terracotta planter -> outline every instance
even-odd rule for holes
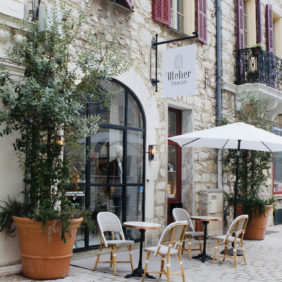
[[[47,222],[46,230],[42,230],[42,223],[26,218],[17,217],[13,216],[13,219],[17,228],[21,255],[22,269],[23,275],[30,278],[39,279],[48,279],[61,278],[67,276],[68,274],[70,262],[77,230],[83,218],[76,219],[72,220],[72,224],[70,227],[70,237],[67,233],[66,236],[67,241],[65,244],[60,238],[60,230],[61,226],[60,222],[55,220]]]
[[[266,228],[269,216],[273,206],[271,205],[267,205],[266,208],[265,215],[259,216],[253,216],[251,220],[248,224],[246,232],[244,238],[248,240],[263,240],[265,236]],[[242,207],[240,205],[238,208],[238,215],[241,214]]]

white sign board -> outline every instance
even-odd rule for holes
[[[182,47],[164,50],[162,54],[162,79],[161,83],[162,87],[162,97],[174,97],[181,96],[192,95],[196,94],[196,45],[190,45]]]

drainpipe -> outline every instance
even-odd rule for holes
[[[221,12],[221,0],[216,0],[216,121],[217,125],[220,125],[222,117],[222,111],[221,113],[222,103],[222,98],[221,94],[222,90],[221,88],[222,68],[222,33]],[[218,189],[222,189],[222,150],[218,150],[217,162],[218,170],[217,175],[218,173],[217,179],[218,177]]]

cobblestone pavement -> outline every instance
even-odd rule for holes
[[[183,259],[183,263],[185,270],[186,281],[191,282],[214,282],[218,281],[231,282],[235,281],[238,282],[252,281],[257,282],[263,281],[276,282],[282,281],[282,225],[276,225],[278,226],[269,227],[264,240],[260,241],[245,241],[245,248],[247,260],[247,265],[243,265],[242,258],[238,258],[238,264],[235,269],[231,260],[228,260],[223,263],[217,260],[213,265],[210,261],[203,263],[198,260],[192,259],[190,262],[184,254]],[[132,282],[140,281],[140,278],[135,278],[127,279],[122,276],[115,276],[110,273],[105,273],[71,265],[70,269],[69,276],[63,279],[52,280],[58,282],[103,282],[109,281]],[[0,277],[0,281],[6,282],[15,281],[35,281],[25,278],[20,275],[10,275],[12,276]],[[213,241],[208,239],[208,253],[212,255],[213,249]],[[148,280],[149,281],[167,281],[163,275],[162,279]],[[181,281],[181,277],[173,278],[170,281]],[[96,258],[92,256],[89,260],[91,260],[91,266]]]

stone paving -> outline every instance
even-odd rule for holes
[[[202,282],[206,281],[213,282],[220,281],[229,282],[233,281],[240,282],[251,281],[258,282],[262,281],[273,282],[277,282],[282,281],[282,224],[277,226],[269,227],[264,240],[260,241],[245,241],[245,246],[247,261],[247,265],[244,265],[241,258],[238,259],[238,264],[235,269],[231,260],[224,262],[217,261],[212,265],[210,261],[203,263],[198,260],[192,259],[190,262],[184,254],[183,259],[183,263],[185,270],[186,281],[193,282]],[[72,265],[70,268],[69,276],[63,279],[52,280],[62,282],[99,282],[103,281],[132,282],[140,281],[140,278],[134,278],[128,279],[124,278],[124,274],[116,276],[104,272],[91,270],[96,256],[92,255],[89,259],[88,269]],[[15,281],[35,281],[25,278],[20,275],[10,275],[12,276],[0,277],[0,281],[6,282]],[[212,255],[213,247],[213,241],[208,239],[208,253]],[[154,280],[146,279],[146,281],[167,281],[163,275],[162,279],[156,279]],[[171,281],[181,281],[180,277],[172,277]],[[128,274],[130,270],[128,266]]]

